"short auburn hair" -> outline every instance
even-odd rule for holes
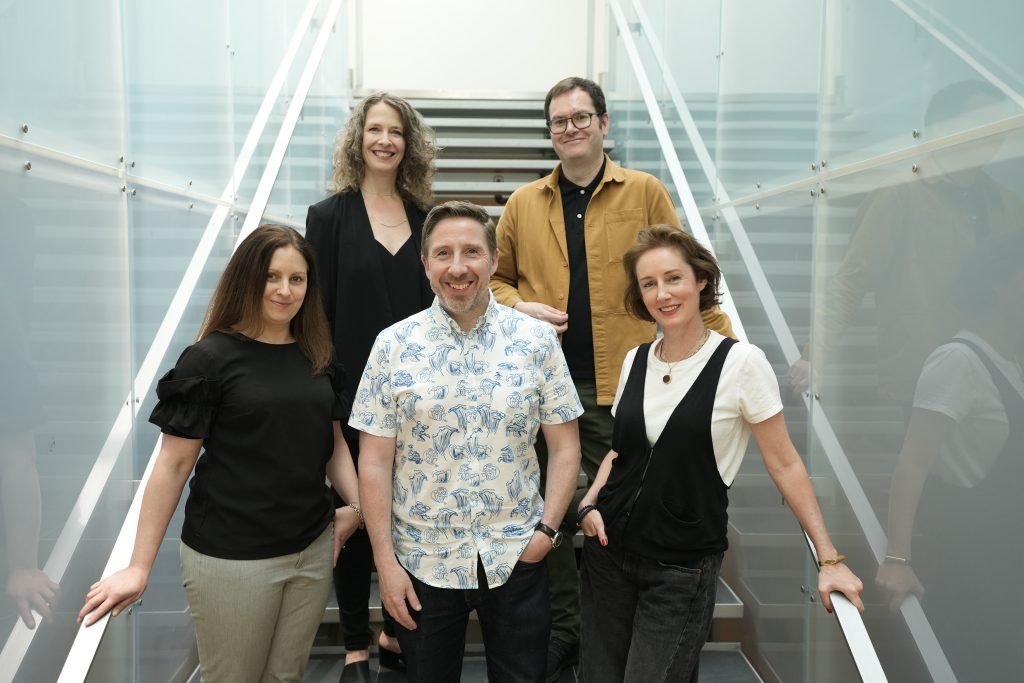
[[[637,263],[643,255],[657,248],[675,248],[693,270],[697,281],[706,283],[699,296],[699,309],[706,312],[720,302],[720,292],[721,270],[715,258],[710,251],[691,235],[677,227],[669,225],[653,225],[638,231],[635,244],[623,255],[623,264],[627,277],[627,285],[624,297],[624,305],[627,312],[637,318],[650,322],[655,322],[644,303],[636,272]]]

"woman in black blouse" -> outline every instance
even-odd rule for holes
[[[131,565],[93,585],[78,616],[89,626],[110,610],[114,616],[141,597],[171,516],[194,464],[181,538],[182,576],[195,627],[202,677],[208,681],[300,680],[330,592],[331,565],[344,542],[360,524],[356,473],[338,422],[348,416],[342,399],[343,371],[332,364],[329,333],[319,302],[318,276],[309,244],[292,228],[266,225],[245,239],[231,258],[214,293],[198,341],[183,352],[176,365],[158,384],[158,403],[149,419],[163,430],[162,445],[143,499]],[[325,475],[351,505],[336,509],[324,484]]]
[[[379,331],[429,306],[434,298],[419,258],[421,225],[432,202],[431,188],[436,150],[433,132],[406,100],[386,93],[375,93],[357,104],[339,137],[334,152],[333,195],[309,208],[305,234],[315,252],[322,272],[324,304],[337,356],[348,369],[347,396],[353,396],[374,341]],[[371,548],[365,532],[356,533],[345,546],[344,559],[335,569],[335,582],[346,649],[346,663],[341,680],[349,683],[369,681],[369,610]],[[381,664],[395,668],[402,667],[392,622],[385,612],[385,626],[379,640]],[[344,425],[344,436],[357,463],[358,459],[358,433]]]

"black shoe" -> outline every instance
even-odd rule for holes
[[[339,683],[372,683],[372,680],[368,661],[367,660],[346,664],[343,668]]]
[[[570,643],[557,639],[552,639],[549,644],[547,656],[546,683],[556,683],[566,669],[578,663],[578,643]]]
[[[406,670],[406,665],[403,654],[378,646],[379,653],[378,656],[380,666],[398,672],[404,673]]]

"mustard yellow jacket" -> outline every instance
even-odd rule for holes
[[[586,212],[585,229],[597,399],[599,405],[612,405],[622,362],[629,350],[655,337],[655,325],[628,315],[622,303],[627,281],[622,264],[622,255],[632,245],[639,230],[653,224],[681,225],[671,198],[661,182],[649,174],[619,167],[606,157],[604,174],[590,201]],[[569,270],[563,211],[558,184],[560,163],[549,176],[521,187],[511,195],[497,226],[499,261],[490,285],[497,302],[512,307],[522,301],[536,301],[566,311],[569,283]],[[728,316],[715,307],[703,314],[705,325],[727,336],[734,336]]]

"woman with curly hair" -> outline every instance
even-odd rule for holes
[[[323,301],[338,359],[348,368],[348,395],[353,395],[377,334],[386,327],[429,306],[434,297],[419,260],[421,227],[432,200],[431,188],[436,150],[433,132],[406,100],[380,91],[358,102],[343,130],[339,133],[334,152],[333,195],[309,208],[305,235],[312,245],[323,275]],[[371,634],[369,625],[370,563],[372,555],[367,535],[361,530],[348,541],[335,571],[335,582],[347,656],[341,678],[346,683],[371,681],[368,659]],[[393,637],[393,624],[385,612],[385,626],[379,640],[381,665],[402,668],[397,639]],[[358,433],[345,427],[345,438],[358,463]]]

